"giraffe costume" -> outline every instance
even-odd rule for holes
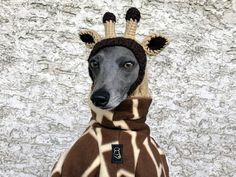
[[[126,27],[124,37],[116,37],[115,28],[116,16],[112,13],[106,12],[103,17],[103,21],[105,28],[105,38],[102,38],[98,33],[93,30],[85,30],[80,32],[80,37],[87,47],[92,49],[88,60],[93,56],[101,49],[108,46],[121,46],[126,47],[133,52],[140,66],[139,75],[137,80],[130,88],[128,98],[122,102],[117,107],[112,110],[104,110],[94,106],[90,100],[89,105],[91,109],[92,115],[88,128],[76,142],[66,151],[62,154],[58,161],[54,166],[51,173],[51,177],[169,177],[169,171],[165,156],[155,141],[150,135],[150,131],[149,126],[145,123],[148,110],[152,100],[148,92],[148,86],[146,68],[146,54],[151,55],[157,55],[168,43],[167,39],[157,34],[153,33],[145,37],[142,43],[135,41],[135,34],[137,26],[140,19],[140,11],[133,7],[126,12]],[[90,77],[93,79],[90,71]]]

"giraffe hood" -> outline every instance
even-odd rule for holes
[[[145,123],[149,108],[152,101],[153,100],[149,97],[130,97],[121,102],[117,107],[112,110],[104,110],[94,106],[91,102],[89,103],[92,113],[92,120],[94,120],[97,124],[97,126],[101,126],[107,128],[125,130],[130,130],[137,131],[147,129],[145,130],[149,129],[147,125]]]
[[[146,64],[147,62],[146,55],[152,55],[154,56],[160,53],[165,47],[169,43],[167,39],[161,35],[157,33],[151,33],[145,37],[141,43],[135,39],[136,31],[139,22],[141,18],[140,12],[136,7],[132,7],[127,10],[125,18],[126,20],[126,26],[124,36],[116,36],[115,28],[116,18],[114,14],[110,12],[106,12],[103,17],[103,22],[105,29],[105,37],[100,36],[96,31],[87,29],[85,30],[81,30],[79,35],[81,40],[85,43],[86,47],[92,49],[90,54],[88,60],[95,55],[102,49],[106,47],[115,46],[122,46],[127,48],[132,51],[138,63],[140,68],[139,70],[139,74],[137,79],[129,89],[128,95],[132,94],[142,82],[145,77]],[[89,71],[90,76],[92,80],[93,78],[90,69]]]

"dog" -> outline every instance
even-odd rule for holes
[[[155,55],[159,53],[168,43],[167,39],[157,34],[152,34],[146,37],[141,45],[134,38],[137,25],[140,19],[140,13],[137,8],[132,7],[127,11],[126,16],[127,25],[126,26],[125,37],[116,37],[114,27],[116,20],[114,14],[108,12],[103,15],[103,22],[105,26],[105,39],[102,39],[100,35],[92,30],[87,30],[80,33],[80,37],[87,47],[92,48],[88,61],[89,70],[89,74],[93,82],[89,100],[89,105],[91,110],[92,116],[88,127],[79,139],[74,142],[71,147],[62,154],[52,170],[51,177],[169,177],[169,170],[165,155],[153,138],[150,135],[150,131],[149,126],[145,123],[148,110],[152,100],[149,94],[146,67],[146,54]]]

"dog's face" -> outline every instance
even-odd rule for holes
[[[91,73],[94,83],[93,88],[90,99],[95,106],[104,109],[111,109],[117,107],[121,102],[127,98],[129,90],[133,83],[137,80],[139,72],[139,65],[132,51],[124,47],[120,46],[115,46],[111,47],[107,47],[102,49],[95,55],[89,60],[89,69]]]

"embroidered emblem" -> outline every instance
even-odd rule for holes
[[[118,164],[123,163],[123,144],[112,144],[112,160],[111,158],[112,163]]]

